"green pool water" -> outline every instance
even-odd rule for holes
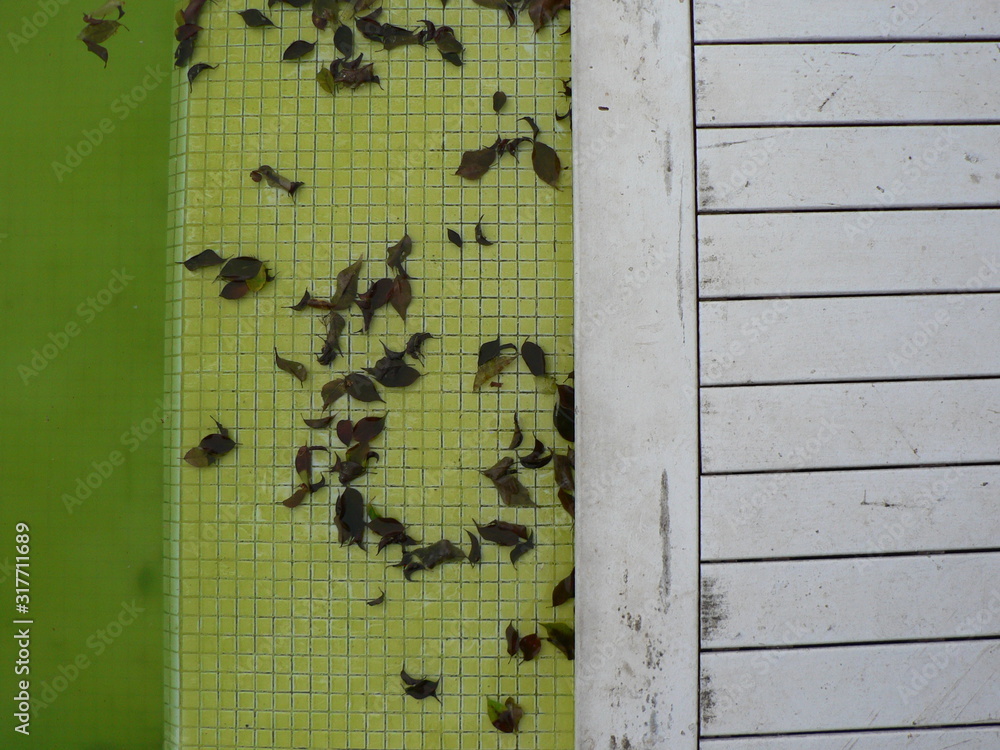
[[[0,6],[0,83],[3,192],[0,202],[0,251],[4,280],[0,301],[4,322],[0,360],[0,475],[4,496],[0,509],[0,686],[4,708],[0,722],[0,747],[87,750],[160,748],[163,734],[162,473],[163,322],[164,318],[167,175],[170,88],[172,3],[128,2],[125,29],[107,43],[111,58],[107,69],[76,40],[83,12],[94,11],[99,1],[33,0]],[[15,523],[30,526],[30,675],[16,675],[15,605]],[[34,706],[27,736],[15,732],[16,682],[27,678]]]

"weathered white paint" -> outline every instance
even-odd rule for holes
[[[1000,126],[944,125],[932,126],[827,127],[708,129],[698,133],[699,207],[708,211],[855,208],[890,208],[932,206],[1000,205]]]
[[[696,54],[697,118],[698,125],[768,125],[842,123],[960,122],[1000,120],[1000,50],[994,42],[915,44],[727,45],[699,47]]]
[[[739,735],[985,723],[1000,721],[1000,640],[970,641],[704,653],[702,657],[702,726],[704,735]]]
[[[1000,745],[1000,727],[927,730],[883,731],[863,733],[849,733],[805,735],[760,738],[714,739],[702,740],[700,750],[996,750]]]
[[[973,466],[821,472],[705,476],[702,480],[701,511],[702,557],[706,560],[730,560],[950,550],[994,549],[1000,547],[1000,466]]]
[[[698,493],[695,241],[693,143],[689,6],[684,3],[648,3],[626,0],[573,11],[574,196],[575,200],[577,459],[578,514],[576,528],[577,578],[576,744],[582,750],[617,748],[693,750],[697,747],[698,655]],[[609,248],[614,248],[614,269],[609,268]],[[608,523],[612,515],[628,523]]]
[[[1000,290],[1000,210],[954,210],[950,211],[882,211],[873,212],[707,215],[699,218],[699,281],[702,298],[721,297],[967,291]]]
[[[708,473],[747,471],[921,465],[928,464],[1000,462],[1000,379],[757,386],[702,389],[702,467]]]
[[[1000,635],[1000,552],[926,556],[784,561],[745,563],[707,563],[702,566],[702,647],[707,648],[729,648],[894,641]]]
[[[984,333],[1000,325],[1000,294],[888,296],[861,298],[816,298],[702,302],[700,306],[701,376],[703,384],[775,383],[832,380],[840,381],[901,378],[1000,375],[1000,346],[982,346]]]
[[[1000,38],[1000,6],[993,0],[811,0],[695,0],[695,36],[697,41],[747,41],[866,39]]]

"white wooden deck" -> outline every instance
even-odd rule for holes
[[[578,746],[583,750],[1000,750],[1000,2],[996,0],[687,0],[655,4],[624,0],[573,10],[577,237],[578,483]]]

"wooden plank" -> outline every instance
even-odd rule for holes
[[[937,639],[1000,635],[1000,552],[946,555],[706,564],[702,565],[702,648],[740,648]]]
[[[769,474],[707,476],[702,479],[701,513],[703,560],[730,560],[929,551],[990,549],[1000,545],[1000,466],[976,466]]]
[[[861,213],[763,214],[708,215],[699,217],[699,279],[702,298],[760,296],[971,291],[1000,289],[1000,210],[955,210],[951,211],[885,211]]]
[[[828,127],[709,129],[698,132],[699,208],[709,211],[804,210],[824,209],[991,206],[1000,204],[1000,126],[945,125],[935,126]]]
[[[702,736],[768,734],[968,724],[1000,722],[1000,640],[971,641],[703,653],[702,659]]]
[[[619,3],[575,9],[573,23],[575,256],[576,260],[577,478],[580,511],[576,521],[577,578],[576,745],[581,750],[614,747],[667,747],[678,750],[697,748],[698,676],[698,588],[697,309],[690,5],[625,0]],[[630,478],[627,498],[614,488],[625,464]],[[626,446],[619,436],[639,433],[645,447]],[[607,248],[614,247],[617,273],[608,275]],[[628,73],[605,63],[609,59],[628,59]],[[628,516],[629,524],[607,524],[608,517]],[[607,549],[630,549],[630,555],[607,555]],[[627,169],[607,169],[608,164],[630,165]]]
[[[972,42],[966,43],[715,45],[696,49],[696,116],[698,125],[767,125],[836,123],[977,122],[1000,119],[1000,50],[995,43]]]
[[[968,294],[846,298],[784,299],[702,302],[700,306],[701,377],[703,385],[966,376],[994,376],[1000,374],[1000,347],[981,345],[984,337],[1000,323],[1000,294]]]
[[[808,2],[792,0],[695,0],[695,37],[698,42],[750,40],[759,41],[870,39],[1000,38],[1000,7],[992,0],[831,0]]]
[[[1000,745],[1000,728],[994,727],[977,728],[935,729],[857,733],[818,734],[760,738],[706,739],[699,744],[700,750],[996,750]]]
[[[704,472],[713,473],[964,463],[1000,462],[1000,379],[760,386],[702,389],[702,462]]]

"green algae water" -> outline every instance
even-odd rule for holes
[[[172,8],[169,3],[129,2],[123,22],[129,27],[107,42],[110,55],[108,69],[77,40],[83,16],[101,3],[33,0],[4,3],[0,11],[0,102],[0,149],[4,187],[0,203],[0,255],[4,278],[0,298],[4,322],[0,350],[0,634],[0,747],[48,750],[148,750],[163,747],[163,617],[162,576],[164,301]],[[29,529],[29,602],[26,616],[15,612],[15,523]],[[33,704],[27,736],[15,731],[18,682],[27,679]],[[13,636],[26,627],[30,630],[28,674],[16,674],[19,648]],[[12,624],[14,619],[31,619],[30,626]]]

